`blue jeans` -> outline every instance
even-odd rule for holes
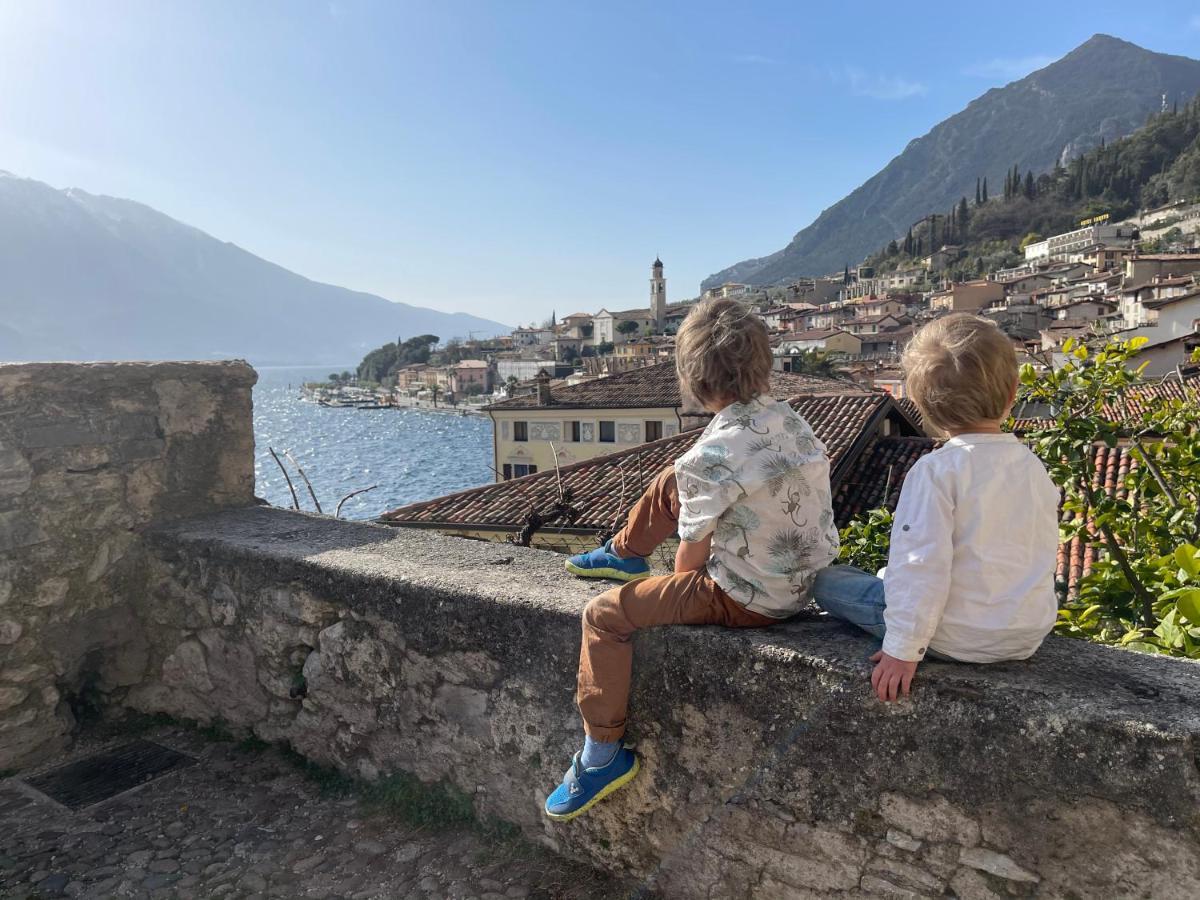
[[[817,573],[812,593],[813,599],[820,608],[832,616],[856,626],[881,641],[885,637],[884,611],[885,607],[884,582],[876,576],[850,565],[832,565]]]

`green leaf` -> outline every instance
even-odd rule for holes
[[[1197,560],[1197,551],[1195,547],[1189,544],[1185,544],[1176,548],[1174,555],[1174,559],[1179,568],[1186,572],[1193,579],[1200,575],[1200,561]]]
[[[1179,612],[1192,623],[1200,626],[1200,588],[1183,591],[1176,599],[1176,605]]]

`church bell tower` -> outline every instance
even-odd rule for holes
[[[666,306],[666,283],[663,274],[663,263],[657,256],[652,266],[652,272],[650,282],[650,310],[655,322],[655,331],[661,333],[664,327]]]

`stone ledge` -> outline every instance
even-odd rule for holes
[[[564,574],[560,554],[514,546],[446,537],[432,532],[378,526],[268,508],[227,511],[155,528],[146,536],[160,547],[188,547],[210,556],[272,566],[282,582],[299,577],[320,586],[348,578],[356,590],[344,595],[347,606],[357,612],[403,616],[409,602],[430,599],[512,608],[509,614],[564,616],[575,625],[587,600],[613,585],[609,582],[589,582]],[[1034,658],[1021,662],[979,666],[928,661],[922,664],[918,683],[924,695],[941,694],[956,700],[987,700],[990,696],[1022,699],[1031,709],[1065,715],[1075,724],[1090,723],[1129,728],[1133,734],[1149,729],[1160,738],[1200,738],[1200,662],[1153,657],[1051,635]],[[874,649],[868,637],[815,613],[805,613],[772,629],[741,631],[717,628],[679,628],[663,631],[703,649],[738,647],[774,664],[797,665],[859,679],[872,669],[865,657]],[[885,713],[894,707],[872,703]]]
[[[581,607],[604,586],[568,578],[556,554],[264,509],[249,509],[176,522],[147,533],[152,585],[140,605],[154,652],[141,682],[125,699],[134,708],[224,721],[291,744],[310,758],[368,776],[400,768],[430,779],[448,778],[473,795],[480,811],[507,819],[559,851],[644,878],[670,895],[739,897],[906,891],[913,895],[1105,894],[1118,885],[1159,898],[1200,894],[1200,666],[1053,638],[1031,661],[985,667],[927,662],[912,701],[889,707],[871,698],[867,686],[869,641],[849,628],[809,615],[767,631],[661,628],[637,636],[631,729],[646,770],[621,794],[569,826],[553,826],[540,815],[540,800],[560,775],[580,736],[572,699]],[[306,696],[288,696],[301,673]]]

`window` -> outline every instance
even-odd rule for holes
[[[503,480],[510,480],[513,476],[513,468],[511,464],[505,463],[503,466]]]
[[[564,427],[564,442],[580,442],[581,438],[581,421],[575,420],[573,421],[566,421],[563,423]]]
[[[537,472],[537,465],[516,464],[513,466],[515,477],[521,477],[534,474]],[[506,464],[505,468],[507,471],[508,467]]]
[[[518,421],[513,423],[514,433],[514,441],[523,442],[528,442],[528,423],[524,421]]]
[[[615,421],[599,421],[599,442],[615,443]]]
[[[652,421],[648,420],[644,422],[645,432],[645,439],[647,442],[661,439],[662,435],[662,421]]]

